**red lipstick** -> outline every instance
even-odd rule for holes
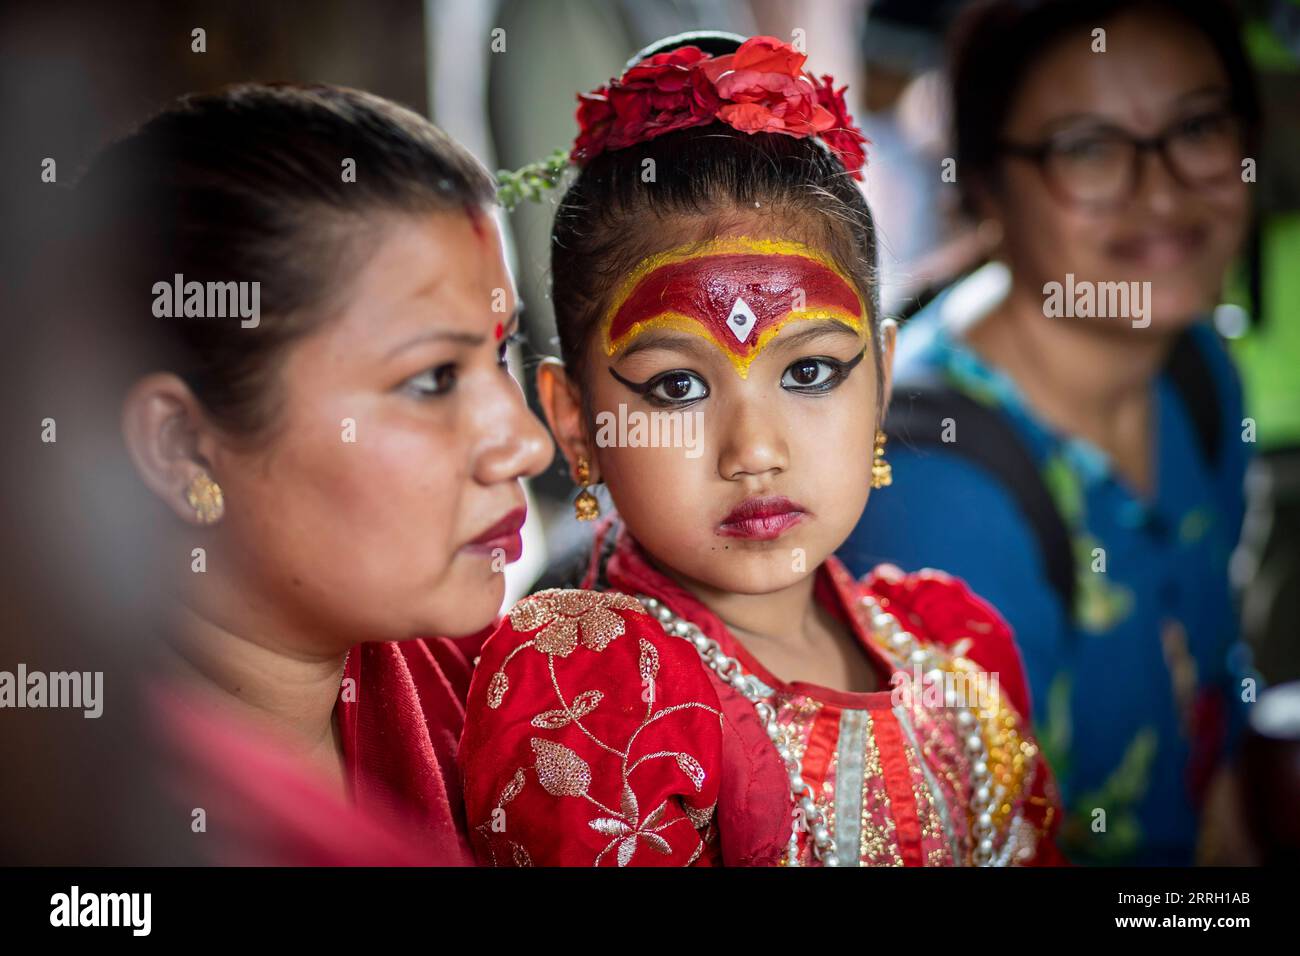
[[[498,549],[504,552],[507,563],[517,561],[522,553],[522,540],[520,532],[528,513],[526,507],[519,507],[509,512],[474,539],[466,543],[465,549],[490,555]]]
[[[764,541],[777,539],[787,530],[808,516],[806,508],[783,496],[766,496],[747,499],[731,511],[717,526],[716,533],[721,536]]]

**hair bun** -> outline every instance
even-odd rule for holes
[[[710,56],[720,56],[736,52],[745,41],[746,37],[730,32],[711,30],[686,32],[663,38],[652,43],[636,53],[624,66],[625,72],[654,55],[671,51],[686,46],[694,46]]]

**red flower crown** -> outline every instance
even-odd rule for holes
[[[829,74],[817,78],[802,69],[806,55],[772,37],[760,36],[745,41],[734,53],[712,57],[693,45],[652,56],[590,94],[580,95],[577,115],[580,131],[569,157],[581,166],[603,152],[641,143],[670,132],[720,121],[744,133],[779,133],[800,138],[815,136],[827,145],[855,179],[861,180],[866,157],[863,146],[868,142],[847,111],[843,95],[846,86],[836,90]]]

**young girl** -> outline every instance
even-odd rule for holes
[[[1020,660],[1003,620],[954,578],[882,568],[856,582],[832,556],[861,516],[870,489],[890,483],[877,428],[887,392],[893,333],[878,324],[871,216],[857,187],[864,143],[829,78],[805,75],[802,54],[772,38],[676,37],[646,52],[617,82],[582,100],[574,158],[582,170],[562,202],[553,233],[554,298],[564,363],[546,363],[538,376],[542,405],[580,485],[604,481],[619,514],[600,525],[582,590],[546,590],[519,602],[484,647],[472,682],[460,755],[472,841],[482,861],[518,865],[999,865],[1053,861],[1054,789],[1028,728],[1028,703]],[[578,517],[592,516],[597,502],[585,488],[577,500]]]

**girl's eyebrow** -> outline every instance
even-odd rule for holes
[[[619,358],[624,358],[642,351],[653,349],[673,350],[698,357],[707,354],[705,343],[699,336],[657,330],[640,335],[624,349]],[[808,340],[830,334],[843,335],[858,340],[861,335],[849,325],[836,319],[821,321],[795,332],[779,334],[775,343],[787,348],[799,345]]]
[[[801,345],[809,340],[828,335],[850,337],[856,342],[861,341],[860,333],[845,323],[835,319],[816,322],[800,330],[787,334],[783,333],[777,334],[775,344],[788,349]]]
[[[624,348],[619,358],[624,358],[642,351],[653,349],[665,349],[683,352],[696,357],[704,355],[705,343],[698,336],[657,330],[652,330],[639,336]]]

